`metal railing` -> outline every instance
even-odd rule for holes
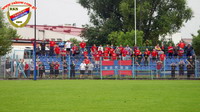
[[[148,79],[163,78],[161,79],[170,78],[188,78],[190,75],[190,78],[200,78],[200,58],[198,57],[192,59],[193,63],[189,63],[187,57],[182,57],[181,59],[172,57],[171,60],[168,56],[159,66],[160,61],[157,58],[156,60],[151,57],[148,58],[148,60],[141,59],[141,60],[133,57],[123,58],[119,56],[117,60],[105,59],[104,60],[102,56],[99,62],[93,56],[89,55],[88,59],[92,64],[87,64],[85,70],[80,69],[80,65],[86,58],[82,55],[75,56],[67,56],[63,57],[59,56],[37,56],[37,78],[50,79],[60,78],[67,79],[77,79],[81,78],[94,79],[134,79],[141,78]],[[18,56],[14,56],[9,58],[1,57],[1,67],[0,72],[1,70],[0,78],[26,78],[33,79],[33,66],[32,59],[17,59]],[[180,60],[184,62],[182,70],[179,65]],[[57,68],[51,63],[53,62],[58,63],[59,67]],[[173,72],[172,67],[174,63],[176,65]],[[25,69],[26,66],[25,63],[30,67]],[[67,63],[65,65],[64,59]],[[129,59],[127,60],[121,60],[123,59]],[[179,73],[183,73],[183,75]],[[191,68],[188,67],[191,66]]]

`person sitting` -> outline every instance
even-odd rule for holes
[[[158,43],[155,47],[156,52],[157,50],[158,56],[162,53],[162,50],[160,46],[159,45]]]

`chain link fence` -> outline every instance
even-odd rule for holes
[[[93,56],[76,55],[72,56],[63,56],[37,56],[37,62],[36,66],[37,72],[37,78],[40,79],[173,79],[196,78],[200,78],[200,57],[190,57],[192,58],[184,57],[180,58],[176,57],[166,57],[166,59],[162,61],[158,58],[154,58],[150,56],[146,58],[144,56],[140,57],[132,57],[128,56],[128,57],[119,56],[115,57],[117,59],[111,59],[114,57],[107,56],[107,58],[104,56],[97,57]],[[0,77],[2,79],[14,78],[15,79],[22,78],[29,79],[33,79],[33,74],[34,66],[33,62],[32,57],[20,58],[19,59],[17,55],[13,55],[12,57],[5,56],[1,57],[1,63],[0,61],[1,66],[0,71],[1,72]]]

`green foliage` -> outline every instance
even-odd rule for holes
[[[90,21],[92,25],[86,25],[85,29],[87,30],[83,31],[83,36],[88,40],[87,44],[89,45],[98,44],[96,45],[104,44],[104,45],[112,43],[108,40],[108,36],[111,32],[118,31],[122,31],[122,25],[123,27],[121,20],[121,15],[119,12],[119,5],[121,1],[122,0],[79,0],[79,2],[83,7],[88,9],[88,12],[90,16]]]
[[[75,38],[70,38],[70,41],[74,44],[79,45],[80,41],[79,41]]]
[[[193,35],[191,36],[193,36],[192,45],[195,51],[196,55],[198,55],[199,57],[200,53],[200,49],[199,51],[200,45],[200,31],[199,29],[198,34],[197,36]]]
[[[184,22],[186,22],[192,18],[192,10],[188,7],[187,6],[186,0],[137,0],[137,27],[138,29],[143,31],[144,33],[144,40],[158,40],[159,36],[165,35],[169,33],[174,33],[178,31],[183,25]],[[132,30],[134,26],[134,0],[122,0],[122,1],[120,5],[120,11],[123,17],[124,28],[128,30]],[[157,41],[152,41],[155,42]]]
[[[12,29],[6,22],[5,24],[4,17],[2,10],[0,10],[0,56],[4,55],[11,50],[11,46],[12,44],[11,40],[15,38],[16,38],[20,37],[18,36],[16,30]]]
[[[111,43],[108,39],[108,35],[113,32],[120,31],[125,32],[134,30],[134,0],[79,0],[79,2],[84,8],[88,9],[88,14],[90,15],[90,19],[91,25],[86,25],[86,29],[83,33],[83,36],[87,39],[89,44],[96,43],[94,44]],[[151,43],[156,44],[159,37],[160,36],[177,32],[183,25],[184,22],[186,22],[192,18],[192,11],[187,5],[186,0],[137,0],[137,28],[139,31],[143,31],[144,34],[143,41],[150,40],[155,40]]]
[[[135,44],[135,32],[133,29],[131,32],[127,32],[125,33],[121,31],[117,32],[113,32],[110,34],[109,35],[109,42],[110,40],[112,44],[116,46],[122,45],[124,46],[128,45],[130,46],[134,46]],[[138,46],[142,46],[143,44],[142,45],[143,41],[143,32],[141,31],[137,31],[137,37],[136,35],[137,39],[137,44]]]

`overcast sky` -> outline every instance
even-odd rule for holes
[[[77,0],[36,0],[37,2],[37,24],[42,25],[46,24],[49,25],[56,25],[71,24],[76,23],[77,26],[81,26],[85,24],[89,23],[89,17],[87,14],[87,10],[83,8],[80,4],[77,3]],[[185,27],[184,27],[180,30],[183,38],[190,38],[191,36],[191,34],[197,34],[197,30],[200,29],[200,7],[199,9],[200,0],[187,0],[188,2],[189,7],[191,7],[194,13],[194,18],[192,18],[192,20],[187,23],[185,23]],[[1,7],[16,0],[1,0],[0,4],[0,8]],[[20,0],[18,1],[23,1],[34,4],[34,0]],[[30,20],[29,24],[33,24],[34,17],[32,16],[31,20]]]

